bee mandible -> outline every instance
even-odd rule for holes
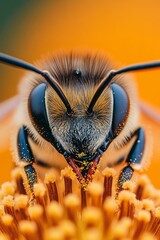
[[[104,59],[96,55],[85,54],[85,55],[72,54],[60,55],[53,57],[41,63],[41,68],[5,54],[0,53],[0,62],[28,70],[35,73],[26,75],[20,93],[22,100],[20,109],[23,119],[17,132],[15,140],[16,150],[15,152],[17,165],[22,166],[25,173],[25,179],[26,188],[33,194],[33,186],[38,180],[38,175],[36,169],[37,164],[44,167],[56,167],[61,169],[66,163],[71,167],[82,187],[87,185],[91,181],[103,154],[107,152],[109,146],[113,143],[121,148],[132,140],[132,146],[127,155],[121,160],[121,155],[114,164],[120,163],[123,160],[125,164],[121,171],[118,179],[117,188],[118,192],[122,189],[123,183],[131,179],[135,170],[141,168],[143,155],[144,155],[146,138],[144,129],[137,125],[137,121],[136,98],[133,90],[126,85],[132,80],[122,74],[135,71],[160,67],[160,62],[158,61],[133,65],[116,70],[112,70],[112,66]],[[54,161],[55,157],[59,160]]]

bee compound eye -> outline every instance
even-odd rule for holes
[[[44,83],[42,83],[40,84],[34,88],[29,97],[28,106],[29,115],[32,123],[37,132],[41,135],[42,138],[49,142],[62,154],[64,153],[64,150],[60,143],[58,142],[52,134],[49,123],[46,108],[45,96],[47,85]]]
[[[33,125],[36,130],[45,140],[50,141],[51,141],[52,135],[48,120],[47,111],[46,113],[45,95],[47,85],[44,83],[42,83],[40,84],[34,88],[30,95],[29,99],[28,108],[30,118]]]
[[[114,135],[115,138],[120,132],[123,128],[125,123],[125,121],[127,117],[129,105],[129,101],[128,96],[124,89],[122,87],[115,83],[114,82],[111,86],[113,94],[113,112],[112,127],[112,131]]]

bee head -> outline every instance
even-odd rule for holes
[[[51,59],[46,65],[46,66],[53,77],[60,85],[69,103],[72,110],[70,114],[58,95],[51,86],[43,82],[37,85],[32,91],[29,98],[29,105],[28,109],[33,125],[41,136],[52,144],[58,151],[64,155],[68,163],[78,175],[79,179],[83,178],[88,179],[88,170],[94,172],[97,165],[102,154],[108,147],[111,142],[118,134],[117,128],[121,123],[121,130],[122,128],[122,123],[126,118],[128,110],[128,97],[124,90],[116,84],[111,85],[105,89],[95,104],[93,111],[89,112],[89,107],[97,86],[106,75],[110,69],[106,62],[101,59],[90,57],[77,58],[77,56],[70,55],[59,58]],[[122,106],[118,106],[119,99],[122,102]],[[93,168],[93,162],[95,166]]]
[[[120,69],[116,71],[111,69],[108,63],[103,59],[99,59],[95,56],[88,55],[79,57],[72,55],[56,57],[45,63],[43,66],[48,71],[44,71],[30,64],[23,61],[4,54],[0,53],[0,62],[12,65],[37,73],[42,76],[33,87],[28,97],[28,110],[30,119],[35,129],[44,139],[52,144],[58,151],[64,155],[68,163],[76,174],[80,183],[85,178],[86,182],[90,180],[95,170],[100,159],[101,154],[107,149],[109,145],[121,132],[124,128],[128,119],[130,104],[129,96],[123,87],[115,82],[116,76],[127,72],[160,67],[160,61],[133,65]],[[32,79],[34,83],[36,79]]]

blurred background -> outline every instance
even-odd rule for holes
[[[159,15],[160,4],[159,0],[155,0],[151,1],[147,0],[133,0],[129,1],[103,0],[99,1],[93,0],[59,0],[47,1],[37,0],[33,1],[17,0],[8,0],[6,1],[0,0],[0,51],[33,63],[38,59],[50,53],[56,53],[62,50],[89,50],[103,53],[119,66],[123,66],[134,63],[143,62],[160,59],[160,13]],[[160,89],[160,71],[156,70],[136,73],[135,76],[137,83],[139,99],[156,108],[160,109],[160,99],[159,95]],[[0,64],[0,102],[16,94],[19,81],[23,75],[24,71]],[[143,118],[144,122],[150,126],[153,125],[152,131],[154,140],[154,157],[149,172],[153,182],[160,185],[159,181],[160,161],[160,147],[158,144],[160,129],[159,125],[151,122],[147,119]],[[2,176],[0,182],[8,179],[11,165],[8,161],[4,161],[8,155],[8,148],[3,148],[0,155],[3,168],[5,169],[4,174],[0,174]],[[9,137],[5,138],[1,133],[1,140],[8,145]]]

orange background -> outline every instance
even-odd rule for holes
[[[88,49],[92,51],[100,51],[110,58],[119,66],[123,66],[134,63],[149,61],[156,59],[160,59],[160,16],[159,12],[160,6],[160,2],[157,0],[150,1],[146,0],[137,1],[139,0],[129,1],[103,0],[99,1],[93,0],[80,1],[68,0],[61,0],[57,1],[35,1],[31,4],[30,1],[18,10],[13,11],[11,15],[6,16],[8,20],[0,34],[0,47],[1,51],[28,61],[33,62],[49,53],[64,50]],[[134,74],[137,80],[139,98],[153,106],[160,109],[160,99],[159,95],[160,87],[160,71],[148,71]],[[1,90],[0,99],[1,101],[15,94],[19,80],[23,74],[23,70],[13,69],[7,66],[1,65],[0,70]],[[160,147],[158,143],[160,135],[160,129],[159,125],[145,118],[144,120],[150,127],[153,126],[152,131],[154,142],[154,154],[151,166],[149,169],[149,174],[155,185],[160,187],[159,175],[160,167]],[[3,142],[0,147],[1,155],[0,154],[1,165],[0,170],[1,182],[8,179],[12,163],[8,161],[8,149],[3,146],[8,146],[9,138],[8,129],[11,123],[7,124],[1,122],[0,127],[1,131],[0,136],[0,143]]]

